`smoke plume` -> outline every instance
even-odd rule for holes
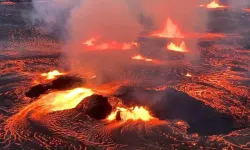
[[[65,54],[69,61],[73,72],[80,71],[79,67],[82,67],[86,70],[90,70],[105,77],[114,79],[119,78],[120,75],[123,74],[124,68],[132,68],[135,66],[131,64],[131,56],[139,52],[138,50],[125,51],[119,50],[106,52],[102,51],[88,52],[83,46],[83,42],[93,37],[101,37],[101,40],[106,41],[114,41],[122,43],[128,43],[135,40],[144,33],[150,34],[155,30],[160,30],[163,28],[167,18],[171,18],[180,28],[183,33],[199,32],[205,30],[205,14],[200,12],[198,7],[200,4],[200,0],[185,1],[181,0],[159,0],[155,1],[149,0],[100,0],[96,1],[90,0],[53,0],[43,3],[35,0],[33,1],[35,10],[33,17],[43,23],[48,31],[60,28],[60,30],[66,33],[64,39],[67,39],[64,50]],[[192,39],[188,45],[193,53],[189,53],[194,57],[198,56],[197,45],[196,39]]]

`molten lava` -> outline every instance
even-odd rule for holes
[[[135,55],[137,56],[133,56],[132,59],[137,60],[142,60],[148,62],[152,62],[153,60],[154,59],[147,58],[140,55]]]
[[[47,73],[42,73],[41,76],[46,77],[47,80],[49,80],[53,79],[57,76],[63,75],[66,73],[61,73],[57,70],[52,70],[54,71],[51,71]]]
[[[168,18],[165,24],[165,25],[164,29],[160,32],[158,33],[154,33],[153,36],[155,36],[167,38],[184,38],[184,36],[181,32],[177,25],[173,23],[171,19],[169,18]]]
[[[86,46],[88,50],[100,50],[113,49],[117,49],[128,50],[133,48],[134,47],[138,47],[138,43],[134,42],[126,43],[122,43],[115,41],[101,41],[100,38],[93,37],[89,39],[81,43]]]
[[[188,77],[192,77],[193,76],[189,73],[188,73],[184,76]]]
[[[149,62],[155,64],[162,64],[163,62],[162,61],[149,58],[143,56],[138,54],[139,55],[132,56],[132,59],[135,60]]]
[[[219,5],[216,1],[212,1],[212,2],[206,5],[200,5],[200,7],[213,8],[223,8],[227,6],[225,6]]]
[[[46,107],[49,111],[57,111],[69,109],[75,108],[83,99],[94,94],[94,93],[91,89],[83,88],[76,88],[71,90],[65,91],[54,92],[44,96],[40,99],[38,100],[40,101],[44,101],[45,104],[46,102]]]
[[[131,120],[139,120],[148,121],[154,118],[150,115],[149,111],[142,107],[140,107],[136,106],[136,107],[128,109],[126,108],[117,107],[115,111],[109,115],[107,119],[111,121],[112,120],[118,119],[117,118],[117,117],[121,117],[119,118],[124,121]]]
[[[187,52],[188,50],[187,51],[186,46],[184,42],[181,43],[180,46],[178,46],[171,42],[166,48],[173,51],[182,52]]]
[[[97,41],[97,39],[93,37],[92,38],[88,40],[83,43],[84,44],[88,46],[93,46],[95,41]]]

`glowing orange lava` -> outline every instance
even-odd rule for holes
[[[65,91],[54,92],[44,96],[40,99],[39,100],[45,102],[49,111],[58,111],[62,110],[75,108],[83,99],[89,96],[93,95],[94,92],[90,89],[84,88],[76,88],[71,90]]]
[[[181,52],[187,52],[188,50],[187,51],[186,46],[184,42],[181,43],[180,46],[178,46],[171,42],[167,47],[167,49],[174,51]]]
[[[21,127],[24,120],[29,117],[35,119],[39,120],[43,119],[44,115],[45,115],[51,112],[58,111],[75,108],[83,99],[93,94],[93,92],[91,89],[83,88],[77,88],[72,90],[64,91],[58,91],[50,93],[49,94],[42,97],[33,102],[22,109],[17,113],[8,119],[5,128],[5,135],[9,133],[12,136],[16,139],[22,139],[24,135],[23,131],[20,134],[19,130],[15,130],[16,126]]]
[[[117,107],[115,111],[109,115],[107,119],[111,121],[111,120],[115,120],[118,114],[119,111],[120,115],[119,113],[121,120],[125,121],[130,120],[139,120],[148,121],[154,118],[150,115],[149,111],[142,107],[140,107],[136,106],[136,107],[128,109],[126,108]]]
[[[98,40],[94,37],[92,37],[92,38],[88,40],[83,43],[84,44],[88,46],[93,46],[95,41]]]
[[[188,77],[192,77],[193,76],[189,73],[188,73],[184,76]]]
[[[162,31],[158,33],[154,33],[153,36],[155,36],[167,38],[184,38],[184,36],[185,35],[181,34],[181,32],[177,25],[173,23],[173,21],[169,18],[168,18],[165,24],[165,26],[163,30],[164,31]]]
[[[191,33],[193,34],[189,34],[189,37],[206,38],[204,39],[218,38],[224,38],[227,36],[225,34],[219,33]]]
[[[213,8],[223,8],[227,6],[225,6],[219,5],[216,1],[212,1],[212,2],[206,5],[200,5],[200,7]]]
[[[54,71],[51,71],[47,73],[42,73],[41,76],[46,77],[47,80],[49,80],[53,79],[57,76],[63,75],[66,73],[61,73],[57,70],[52,70]]]
[[[152,62],[153,60],[154,59],[147,58],[140,55],[135,55],[137,56],[133,56],[132,59],[137,60],[141,60],[149,62]]]
[[[155,64],[162,64],[163,62],[162,61],[149,58],[143,56],[138,54],[139,55],[132,56],[132,59],[135,60],[149,62]]]
[[[84,45],[89,49],[92,50],[100,50],[113,49],[117,49],[128,50],[133,48],[134,47],[138,47],[138,43],[136,42],[125,43],[121,43],[116,41],[104,41],[104,42],[100,40],[100,38],[93,37],[81,43]]]

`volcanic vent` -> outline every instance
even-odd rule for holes
[[[0,119],[0,149],[140,149],[249,149],[249,89],[249,44],[248,39],[249,15],[246,8],[239,10],[229,4],[225,4],[220,1],[212,1],[206,4],[202,4],[197,0],[187,2],[175,0],[163,1],[102,0],[98,1],[85,0],[71,1],[67,0],[61,1],[53,0],[49,2],[33,1],[31,8],[31,3],[14,3],[10,5],[0,4],[0,18],[11,35],[7,37],[0,36],[2,53],[0,55]],[[19,21],[21,12],[25,17],[24,21]]]

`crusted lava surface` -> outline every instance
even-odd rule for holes
[[[141,62],[131,65],[133,67],[118,68],[121,73],[118,83],[120,87],[107,95],[104,90],[112,91],[115,84],[111,83],[112,78],[104,78],[105,89],[93,88],[93,94],[89,93],[83,98],[76,102],[61,106],[53,106],[57,102],[52,98],[61,93],[66,94],[69,90],[87,85],[92,82],[98,82],[98,73],[96,78],[89,81],[83,77],[65,75],[49,81],[44,82],[39,80],[41,73],[68,65],[60,58],[62,44],[55,37],[46,35],[37,31],[31,24],[20,20],[20,14],[25,15],[30,8],[30,4],[22,3],[8,6],[0,5],[0,24],[9,34],[0,29],[0,51],[0,149],[113,149],[208,149],[248,149],[250,145],[250,120],[249,116],[250,100],[250,65],[249,34],[250,14],[242,11],[211,11],[210,27],[209,32],[222,34],[226,37],[214,38],[199,38],[199,44],[200,56],[199,63],[193,63],[183,60],[183,54],[174,53],[169,55],[179,55],[172,59],[160,57],[161,60],[168,59],[167,64],[146,64]],[[154,118],[148,121],[136,120],[123,121],[119,117],[112,121],[105,119],[116,107],[121,105],[127,107],[138,106],[144,106]],[[151,56],[152,52],[150,48],[146,49],[147,44],[157,46],[165,44],[165,40],[144,37],[137,39],[145,44],[139,51],[146,56]],[[152,57],[157,58],[162,56],[162,49]],[[76,89],[76,93],[83,91],[92,92],[87,89]],[[65,103],[63,97],[59,102]],[[60,109],[64,106],[68,109]],[[240,25],[235,23],[240,21]]]

